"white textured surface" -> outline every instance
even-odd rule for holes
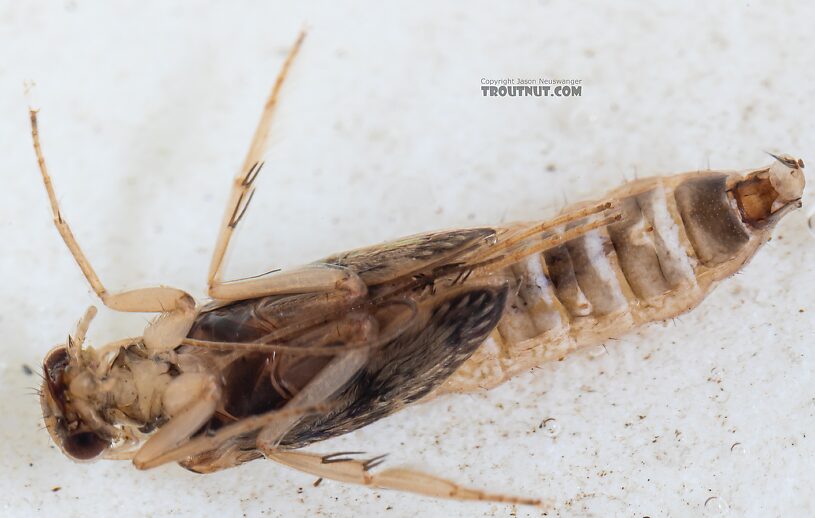
[[[201,2],[189,7],[154,1],[125,4],[68,0],[61,2],[7,2],[0,10],[0,124],[2,269],[0,387],[0,514],[225,516],[539,516],[537,509],[445,502],[327,482],[314,489],[311,478],[264,461],[202,477],[172,465],[141,473],[124,462],[73,464],[57,452],[39,426],[39,404],[25,390],[39,379],[22,373],[22,364],[36,367],[50,346],[64,339],[93,297],[50,223],[30,143],[22,81],[36,79],[45,151],[66,216],[105,283],[114,288],[167,282],[200,296],[229,180],[241,161],[265,97],[286,50],[304,21],[312,30],[286,90],[259,192],[237,242],[231,272],[247,275],[421,230],[551,216],[567,200],[597,196],[629,177],[710,167],[742,169],[767,163],[763,150],[788,152],[813,161],[815,97],[813,4],[804,2],[694,3],[681,7],[653,3],[493,2],[409,2],[388,11],[374,3],[327,3],[297,9],[260,2]],[[540,368],[487,394],[444,398],[412,409],[318,448],[389,452],[391,465],[418,466],[478,486],[553,499],[552,515],[696,516],[702,513],[758,516],[813,515],[815,392],[812,344],[813,243],[801,210],[783,223],[775,239],[741,275],[727,281],[697,310],[663,326],[655,325],[591,351]],[[585,82],[580,99],[481,98],[481,76],[578,77]],[[119,317],[104,311],[90,332],[94,344],[140,332],[145,317]]]

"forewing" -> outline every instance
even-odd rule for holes
[[[507,298],[507,286],[471,287],[436,295],[425,301],[422,314],[409,329],[379,348],[371,350],[369,360],[340,392],[326,404],[336,409],[325,414],[306,417],[291,429],[280,442],[283,447],[296,448],[357,429],[388,415],[404,406],[425,396],[447,379],[484,341],[500,320]]]
[[[348,251],[328,257],[320,262],[351,268],[370,287],[423,271],[427,271],[456,261],[457,258],[486,244],[496,235],[496,230],[491,228],[473,228],[420,234],[375,246]]]
[[[328,299],[318,292],[292,295],[274,295],[204,307],[197,318],[189,334],[190,338],[219,342],[268,343],[280,337],[289,338],[307,329],[330,321],[342,319],[351,308],[347,305],[335,300]]]
[[[189,335],[192,339],[229,343],[269,343],[264,337],[285,335],[288,328],[297,335],[303,326],[317,325],[328,321],[342,319],[352,306],[330,301],[319,292],[293,295],[276,295],[223,304],[215,304],[205,307],[197,318]],[[411,280],[413,274],[420,272],[429,274],[459,257],[478,248],[495,235],[495,230],[487,228],[475,228],[422,234],[379,245],[336,254],[318,262],[351,269],[370,287],[397,279]]]

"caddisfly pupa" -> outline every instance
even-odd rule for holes
[[[207,290],[212,301],[199,306],[185,291],[164,286],[109,293],[86,258],[62,215],[40,147],[36,110],[30,111],[35,151],[58,231],[97,296],[113,311],[158,313],[140,336],[115,342],[99,349],[82,346],[95,309],[90,307],[67,343],[54,348],[45,359],[41,402],[46,426],[56,444],[72,459],[129,459],[141,470],[174,461],[195,472],[208,473],[263,457],[323,478],[438,497],[536,504],[540,500],[466,488],[445,479],[407,469],[374,470],[383,457],[360,459],[349,453],[321,455],[299,451],[302,447],[363,427],[431,394],[489,388],[530,367],[625,332],[642,323],[669,318],[695,307],[718,281],[738,271],[767,239],[777,221],[799,205],[804,185],[803,162],[783,154],[770,165],[742,173],[707,171],[633,181],[610,193],[604,201],[577,206],[548,221],[434,232],[338,254],[297,268],[236,281],[222,280],[225,253],[232,235],[252,199],[273,114],[285,76],[304,39],[302,34],[288,55],[267,102],[244,165],[234,181],[210,265]]]

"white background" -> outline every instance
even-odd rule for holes
[[[52,227],[31,147],[23,82],[35,79],[45,152],[66,217],[102,279],[111,289],[166,283],[202,296],[211,249],[231,178],[242,161],[263,103],[286,51],[304,23],[311,31],[287,84],[258,193],[237,241],[230,272],[241,277],[422,230],[551,217],[564,203],[597,196],[628,178],[706,168],[741,169],[768,164],[764,150],[794,154],[814,163],[813,4],[800,2],[599,3],[579,6],[572,2],[406,2],[386,10],[373,1],[280,6],[265,2],[135,3],[68,1],[5,2],[0,9],[0,221],[2,289],[0,300],[0,505],[4,514],[228,516],[541,516],[539,509],[478,503],[447,502],[326,482],[315,488],[312,478],[262,460],[204,477],[171,465],[141,473],[125,462],[72,463],[56,450],[41,425],[37,399],[27,393],[39,378],[23,374],[23,364],[37,369],[48,348],[62,341],[94,297]],[[390,454],[388,464],[418,467],[480,487],[551,499],[550,516],[812,515],[815,435],[812,335],[813,239],[806,227],[806,208],[790,216],[744,273],[726,281],[697,310],[665,325],[656,325],[536,370],[486,394],[440,398],[315,448],[327,452],[350,448]],[[584,95],[578,98],[483,98],[479,89],[481,77],[582,78]],[[140,333],[146,316],[120,317],[103,310],[90,332],[92,345]]]

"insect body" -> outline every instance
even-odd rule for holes
[[[362,427],[438,390],[464,390],[497,384],[517,371],[645,321],[673,316],[697,303],[713,283],[737,270],[766,238],[776,221],[799,203],[803,187],[802,162],[780,156],[774,165],[743,174],[706,172],[635,182],[610,195],[610,201],[574,208],[551,221],[430,233],[340,254],[298,268],[239,281],[222,282],[221,272],[228,243],[250,200],[272,114],[283,79],[302,41],[302,35],[290,54],[272,92],[241,173],[236,177],[212,260],[209,278],[210,304],[200,306],[185,292],[165,286],[111,294],[103,285],[79,247],[60,212],[40,148],[36,111],[31,111],[34,143],[57,229],[95,292],[107,307],[120,311],[160,313],[140,336],[95,349],[82,346],[95,309],[90,307],[73,336],[46,356],[41,401],[46,426],[55,442],[73,459],[130,459],[141,469],[175,461],[196,472],[211,472],[263,457],[324,478],[443,497],[533,504],[539,501],[470,489],[431,475],[399,468],[370,472],[383,458],[356,460],[347,454],[319,455],[297,451],[301,447]]]

